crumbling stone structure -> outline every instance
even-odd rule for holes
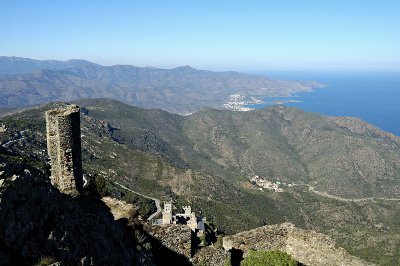
[[[172,224],[173,219],[172,212],[172,203],[168,202],[165,202],[164,204],[164,208],[162,214],[162,224]]]
[[[76,195],[83,189],[83,181],[81,155],[81,143],[80,120],[80,108],[75,105],[68,105],[68,106],[46,111],[47,144],[51,165],[51,180],[52,184],[65,194]]]
[[[173,214],[173,206],[171,202],[164,202],[164,208],[162,212],[162,219],[154,219],[152,222],[153,225],[163,225],[180,224],[184,224],[188,226],[192,231],[197,233],[201,236],[205,230],[206,217],[197,217],[195,212],[192,212],[191,206],[183,206],[184,213],[179,213]]]

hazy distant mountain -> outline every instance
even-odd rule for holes
[[[210,107],[219,108],[226,102],[231,94],[239,93],[245,96],[282,96],[301,91],[308,91],[320,85],[315,82],[303,82],[275,80],[262,76],[251,75],[234,72],[215,72],[195,69],[188,66],[179,67],[172,69],[162,69],[124,65],[104,66],[81,60],[57,61],[43,61],[10,57],[0,57],[0,108],[28,106],[53,101],[68,101],[83,98],[109,98],[119,100],[129,104],[147,108],[159,108],[176,113],[184,113],[196,111],[204,107]]]
[[[36,60],[27,58],[13,57],[0,56],[0,75],[9,75],[27,73],[37,70],[47,69],[50,70],[59,70],[77,67],[80,67],[86,65],[98,65],[88,61],[76,59],[69,60],[65,61],[49,60]]]

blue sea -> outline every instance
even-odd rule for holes
[[[304,81],[305,80],[314,80],[320,83],[327,85],[326,88],[316,89],[312,92],[305,92],[296,94],[292,97],[262,98],[267,103],[251,105],[248,107],[257,108],[261,108],[273,105],[277,102],[294,100],[300,102],[295,102],[283,103],[287,106],[299,108],[305,111],[316,112],[326,115],[343,116],[352,116],[360,118],[384,130],[400,136],[400,72],[382,73],[384,72],[370,72],[366,73],[354,72],[341,72],[329,73],[325,72],[317,73],[288,73],[270,73],[263,74],[273,78]]]

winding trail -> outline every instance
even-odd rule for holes
[[[15,137],[17,138],[11,140],[7,142],[2,144],[3,147],[7,148],[7,146],[11,144],[19,141],[25,139],[24,134],[27,130],[24,130],[16,133],[19,134]]]
[[[113,183],[124,189],[131,192],[148,199],[154,200],[156,205],[157,211],[148,217],[147,220],[150,221],[159,214],[161,213],[161,209],[160,200],[155,198],[150,197],[135,191],[134,191],[127,187],[117,182],[115,182]]]
[[[398,198],[391,198],[375,197],[359,198],[353,199],[345,198],[337,196],[332,195],[325,192],[322,192],[315,190],[315,188],[311,186],[307,185],[309,189],[309,191],[320,196],[321,196],[337,200],[347,202],[355,202],[374,201],[378,200],[395,201],[400,201],[400,199]]]

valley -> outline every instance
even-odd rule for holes
[[[399,258],[400,229],[398,195],[400,159],[399,138],[355,119],[327,117],[281,106],[245,112],[237,112],[207,109],[185,117],[159,110],[145,110],[108,99],[87,99],[76,102],[82,109],[82,154],[84,171],[102,183],[102,192],[139,205],[143,216],[147,218],[158,209],[154,202],[129,192],[125,188],[161,201],[172,200],[177,207],[190,205],[215,223],[221,231],[230,234],[265,225],[290,222],[301,228],[314,230],[329,235],[341,246],[354,255],[381,265],[393,265]],[[0,133],[1,143],[13,142],[3,149],[33,161],[40,167],[45,168],[46,161],[43,112],[63,103],[52,103],[29,109],[0,119],[7,126],[7,132]],[[285,187],[283,192],[251,189],[250,177],[255,175],[297,186]],[[24,131],[24,138],[17,140],[19,131]]]

